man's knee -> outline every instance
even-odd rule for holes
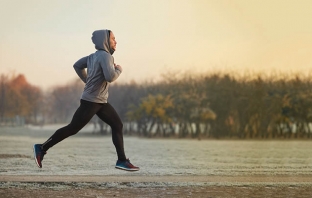
[[[123,128],[123,123],[121,122],[117,122],[119,123],[114,123],[111,127],[112,129],[118,131],[122,132]]]
[[[84,126],[85,125],[79,124],[70,124],[69,123],[68,128],[70,132],[70,135],[74,135],[78,133]]]

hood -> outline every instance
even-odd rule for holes
[[[93,32],[92,37],[92,41],[95,45],[95,48],[98,50],[103,50],[111,54],[111,56],[114,52],[114,50],[110,48],[109,41],[110,30],[103,29],[105,30],[97,30]]]

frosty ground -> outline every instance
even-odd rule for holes
[[[43,161],[43,168],[39,169],[34,163],[32,149],[33,143],[42,143],[51,135],[58,126],[47,126],[42,128],[38,127],[11,128],[5,127],[0,127],[0,197],[39,197],[43,196],[48,197],[123,197],[127,196],[136,197],[312,197],[312,155],[310,151],[312,147],[312,142],[303,140],[275,141],[203,140],[149,139],[134,137],[124,137],[126,154],[134,164],[140,166],[141,170],[137,172],[125,172],[115,169],[116,153],[110,137],[92,133],[92,126],[87,127],[78,134],[65,140],[49,150]]]

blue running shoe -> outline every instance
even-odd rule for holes
[[[42,168],[42,162],[43,158],[46,153],[47,152],[43,150],[41,146],[43,145],[41,144],[36,144],[33,146],[34,158],[36,163],[39,168]]]
[[[138,171],[140,170],[139,167],[137,167],[132,164],[131,164],[129,159],[128,159],[125,161],[118,160],[116,163],[116,164],[115,168],[127,171]]]

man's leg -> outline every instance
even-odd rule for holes
[[[83,128],[90,120],[101,107],[103,105],[99,104],[90,102],[82,100],[81,99],[81,103],[79,107],[76,111],[74,115],[70,124],[64,127],[59,129],[43,144],[36,144],[33,146],[34,154],[35,161],[39,168],[42,168],[42,161],[47,150],[56,144],[68,137],[75,134]]]
[[[102,106],[102,104],[93,103],[88,101],[82,100],[81,99],[81,103],[79,107],[76,111],[74,115],[70,124],[64,127],[57,130],[46,142],[42,144],[42,149],[45,151],[52,147],[66,138],[75,134],[81,130],[91,119]]]
[[[112,139],[114,146],[115,146],[118,157],[118,160],[124,161],[126,160],[125,151],[124,153],[123,133],[123,125],[121,120],[119,116],[115,110],[109,103],[105,103],[102,107],[96,114],[99,118],[110,126],[112,130]]]
[[[129,171],[138,171],[140,167],[137,167],[130,163],[130,160],[126,158],[124,150],[123,135],[123,125],[121,120],[114,108],[108,103],[107,103],[103,105],[103,106],[97,113],[98,117],[103,121],[107,123],[111,127],[112,131],[112,139],[116,149],[118,157],[115,168],[124,170]]]

